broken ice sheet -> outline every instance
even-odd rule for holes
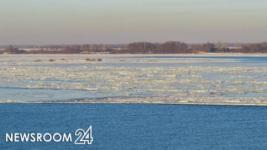
[[[215,56],[175,55],[170,56],[166,55],[149,56],[147,55],[125,55],[0,55],[0,102],[75,102],[79,101],[86,102],[136,102],[165,103],[196,102],[209,103],[216,102],[220,103],[227,102],[247,102],[247,101],[264,103],[267,98],[267,59],[261,59],[262,61],[253,62],[248,58],[267,57],[265,56],[253,56],[245,55],[245,61],[242,55],[230,59],[226,56]],[[104,61],[98,62],[88,62],[88,58],[100,58]],[[49,59],[55,60],[51,63]]]

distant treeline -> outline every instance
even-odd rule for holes
[[[209,53],[207,52],[214,53],[267,53],[267,42],[257,43],[233,44],[235,43],[224,43],[220,42],[216,43],[191,44],[186,43],[177,41],[167,41],[169,42],[162,43],[140,42],[136,42],[128,44],[109,44],[111,45],[103,44],[94,44],[72,45],[62,45],[34,46],[25,47],[11,46],[6,47],[0,51],[0,53],[23,54],[65,54],[94,53],[98,53],[121,54],[165,54],[188,53]]]

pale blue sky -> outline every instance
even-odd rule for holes
[[[222,41],[231,42],[250,42],[267,41],[267,0],[0,0],[0,44],[50,44],[73,43],[126,43],[132,41],[145,41],[160,42],[168,40],[178,40],[188,42]]]

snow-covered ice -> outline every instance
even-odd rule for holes
[[[107,102],[116,103],[190,103],[221,104],[227,103],[234,104],[267,104],[267,55],[247,55],[243,54],[233,55],[195,55],[190,55],[0,55],[0,102],[82,102],[103,103]]]

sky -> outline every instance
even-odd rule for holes
[[[214,42],[218,41],[225,42],[258,42],[267,41],[267,0],[0,0],[0,45],[11,44],[72,44],[95,43],[126,43],[136,41],[141,41],[160,42],[172,40],[194,43],[207,42],[207,41]]]

